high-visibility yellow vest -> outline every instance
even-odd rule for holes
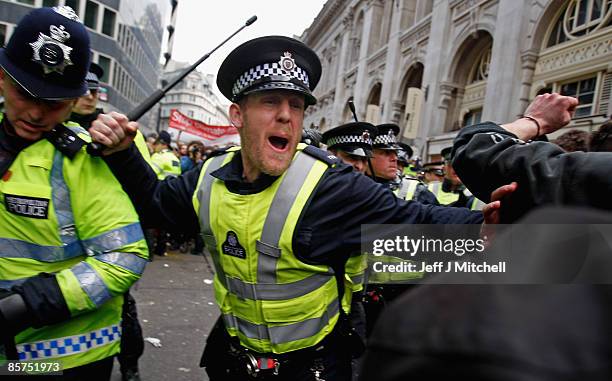
[[[441,205],[449,205],[459,200],[460,195],[458,193],[450,192],[445,192],[442,188],[442,182],[436,181],[428,184],[428,188],[434,195],[437,199]]]
[[[128,197],[101,158],[95,158],[87,154],[84,148],[72,159],[65,157],[47,140],[40,140],[22,150],[9,168],[10,174],[0,181],[0,288],[7,289],[43,272],[56,274],[56,278],[71,315],[69,320],[40,328],[30,328],[18,334],[15,339],[19,359],[25,361],[59,361],[65,369],[81,366],[119,353],[121,312],[123,301],[122,294],[139,278],[144,268],[148,252],[137,215]],[[87,138],[85,130],[74,125],[66,125],[81,136]]]
[[[178,176],[181,174],[180,161],[172,151],[168,149],[161,150],[162,151],[155,153],[151,156],[151,161],[152,167],[156,173],[159,180],[162,180],[169,176]]]
[[[271,185],[259,193],[243,195],[230,192],[222,181],[211,176],[212,172],[231,160],[237,149],[231,149],[224,154],[207,160],[202,169],[197,189],[193,197],[194,208],[199,217],[204,241],[212,256],[216,271],[214,282],[216,300],[220,308],[225,326],[230,335],[238,338],[243,346],[261,353],[283,353],[313,346],[319,342],[333,330],[339,316],[338,288],[334,271],[330,266],[306,264],[293,255],[292,243],[294,230],[310,196],[328,168],[328,164],[302,151],[307,145],[300,144],[289,169]]]
[[[421,182],[417,179],[407,178],[405,177],[401,179],[400,185],[395,191],[394,189],[394,194],[399,198],[405,200],[413,200],[416,191],[418,186]]]

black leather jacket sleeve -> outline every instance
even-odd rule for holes
[[[524,142],[497,124],[488,122],[464,128],[455,139],[453,151],[453,166],[467,187],[481,200],[488,201],[492,191],[501,186],[516,181],[519,187],[510,200],[501,207],[517,216],[534,207],[553,204],[562,205],[589,206],[602,209],[612,209],[612,153],[589,153],[579,152],[567,153],[555,144],[546,142]]]

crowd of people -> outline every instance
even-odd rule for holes
[[[568,124],[579,101],[556,93],[536,96],[521,118],[506,124],[487,122],[461,129],[452,147],[443,149],[440,160],[420,166],[411,146],[401,143],[397,124],[346,123],[321,133],[303,128],[305,110],[318,101],[313,93],[321,77],[322,65],[315,51],[296,39],[277,35],[251,39],[231,51],[219,68],[216,85],[230,102],[229,118],[240,134],[241,146],[213,150],[197,142],[174,145],[167,130],[145,137],[124,114],[97,109],[96,98],[102,70],[91,62],[89,34],[70,7],[33,9],[16,27],[7,46],[0,50],[0,89],[5,100],[0,141],[0,361],[59,362],[63,371],[56,380],[109,380],[117,356],[124,380],[140,380],[138,361],[144,350],[135,302],[128,292],[153,254],[165,255],[168,233],[178,240],[195,239],[194,253],[212,257],[216,303],[220,313],[204,347],[201,364],[211,380],[399,380],[417,378],[463,377],[480,380],[604,380],[612,378],[609,312],[611,300],[609,286],[519,287],[488,285],[417,284],[423,273],[392,274],[396,283],[368,271],[368,253],[362,249],[362,226],[395,224],[484,225],[525,222],[610,223],[612,152],[570,152],[542,138]],[[589,151],[609,151],[612,141],[609,122],[589,139]],[[103,145],[102,157],[88,154],[86,148],[92,141]],[[533,258],[550,253],[546,246],[533,246]],[[151,233],[157,237],[154,249],[146,242]],[[394,256],[381,256],[380,261],[397,262]],[[505,247],[502,237],[490,247]],[[567,206],[591,209],[562,209]]]

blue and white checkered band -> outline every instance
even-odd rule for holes
[[[303,86],[309,89],[309,80],[307,72],[298,66],[296,65],[289,71],[282,67],[280,62],[274,62],[255,66],[256,67],[250,69],[239,77],[232,89],[233,96],[236,96],[259,80],[266,77],[276,81],[289,81],[293,79],[296,79],[305,85]]]
[[[369,134],[363,134],[359,136],[353,135],[342,135],[331,137],[328,140],[326,144],[329,147],[339,144],[351,144],[357,143],[361,144],[372,145],[373,141],[369,138]]]
[[[374,145],[385,144],[393,144],[397,143],[396,137],[391,129],[390,131],[386,134],[376,136],[373,143]]]

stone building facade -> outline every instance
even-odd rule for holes
[[[452,144],[452,140],[461,127],[483,120],[506,122],[520,116],[528,104],[538,93],[554,91],[579,97],[581,104],[574,119],[567,128],[575,128],[591,131],[604,122],[612,112],[612,0],[329,0],[301,38],[320,55],[323,66],[322,79],[315,93],[320,102],[307,110],[305,125],[325,130],[353,119],[346,102],[354,100],[359,119],[376,123],[393,122],[401,126],[402,140],[415,145],[426,159],[436,157],[442,148]]]

